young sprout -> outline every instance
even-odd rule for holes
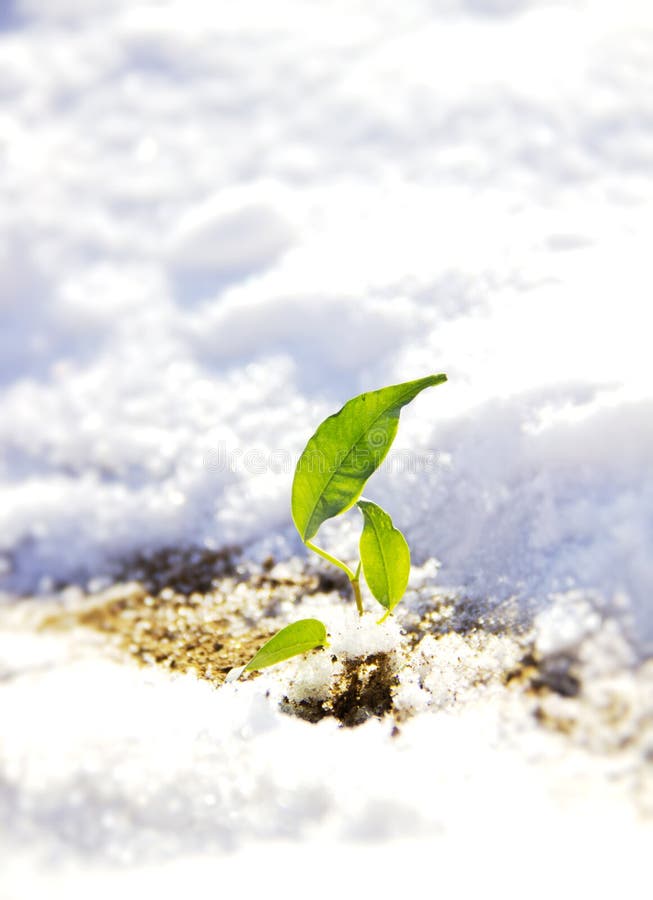
[[[410,571],[410,553],[406,540],[383,509],[369,500],[359,499],[367,481],[384,460],[396,435],[401,410],[426,388],[440,384],[447,380],[446,374],[437,374],[358,395],[347,402],[340,410],[323,421],[309,440],[297,463],[292,486],[291,509],[294,523],[305,545],[324,559],[341,569],[350,581],[359,614],[363,614],[360,580],[361,568],[372,594],[385,610],[380,623],[389,616],[404,594]],[[244,668],[232,670],[230,680],[243,672],[262,668],[326,643],[326,628],[317,619],[305,619],[284,628],[267,643]],[[347,511],[356,504],[363,517],[363,529],[359,545],[360,559],[354,569],[311,541],[325,521]]]
[[[345,572],[351,583],[359,614],[364,613],[359,582],[361,565],[372,594],[390,614],[405,592],[410,564],[409,550],[402,534],[393,526],[389,516],[379,507],[365,500],[358,504],[364,516],[364,528],[360,546],[361,559],[355,570],[314,544],[312,540],[323,522],[346,511],[358,501],[368,479],[384,460],[396,435],[401,409],[426,388],[447,381],[446,375],[438,374],[359,395],[348,401],[341,410],[325,420],[309,440],[298,462],[293,480],[291,506],[294,523],[306,546]]]

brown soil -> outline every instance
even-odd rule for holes
[[[361,658],[345,660],[343,671],[332,686],[328,700],[304,699],[297,701],[286,696],[281,705],[282,711],[314,723],[328,716],[334,716],[344,727],[353,727],[361,724],[371,717],[381,718],[393,709],[392,690],[397,681],[396,665],[390,655],[385,653],[376,653]]]
[[[159,664],[169,669],[182,672],[193,671],[200,677],[217,684],[221,684],[231,668],[245,664],[271,635],[274,629],[263,627],[248,629],[241,634],[233,634],[233,620],[220,614],[220,609],[211,609],[204,596],[162,595],[154,598],[142,589],[131,590],[126,588],[124,595],[76,610],[56,613],[44,620],[42,627],[60,629],[81,626],[93,629],[110,637],[114,645],[131,656],[142,665]]]
[[[138,553],[118,563],[116,582],[135,581],[142,585],[144,589],[155,595],[167,588],[187,596],[193,593],[207,593],[217,586],[221,578],[237,575],[237,560],[242,551],[238,546],[228,546],[215,551],[189,548],[185,549],[165,548],[151,553]]]
[[[192,671],[215,684],[221,684],[230,669],[247,663],[264,642],[282,625],[277,618],[282,602],[295,604],[306,594],[320,589],[320,577],[313,574],[290,577],[275,577],[269,563],[260,574],[239,571],[235,563],[236,549],[219,551],[161,551],[155,554],[135,557],[123,566],[124,582],[97,596],[86,597],[71,608],[60,607],[40,622],[43,629],[88,628],[107,636],[112,646],[144,665],[156,664],[178,672]],[[247,581],[246,595],[238,593],[239,585]]]

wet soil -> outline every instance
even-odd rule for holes
[[[282,711],[313,723],[317,722],[326,717],[333,716],[345,727],[354,727],[363,723],[371,717],[380,718],[393,711],[393,687],[397,682],[398,678],[395,664],[389,653],[377,653],[358,658],[345,660],[342,673],[331,683],[329,697],[325,700],[309,699],[294,700],[285,695],[281,704]]]

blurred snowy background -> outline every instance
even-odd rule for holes
[[[279,2],[0,0],[0,564],[7,592],[46,589],[55,581],[101,576],[113,560],[145,547],[241,543],[249,553],[298,551],[287,508],[293,459],[318,421],[356,392],[444,370],[451,380],[406,413],[396,447],[436,455],[411,478],[376,475],[375,497],[391,504],[420,561],[433,555],[443,563],[440,580],[481,596],[516,593],[537,598],[575,585],[626,594],[638,608],[642,637],[653,637],[653,396],[649,314],[653,268],[653,19],[648,2],[498,0]],[[354,536],[339,526],[330,539],[353,547]]]
[[[415,694],[442,714],[414,716],[396,742],[383,722],[347,732],[328,720],[314,726],[280,714],[264,690],[286,691],[287,672],[215,691],[207,682],[77,656],[75,639],[8,633],[2,637],[0,783],[6,897],[112,896],[125,863],[131,897],[152,866],[160,897],[171,863],[186,894],[189,874],[264,880],[278,852],[296,872],[299,837],[316,836],[308,867],[324,872],[327,835],[335,841],[340,862],[406,893],[410,872],[432,878],[481,879],[492,866],[534,898],[541,878],[560,879],[568,856],[581,883],[588,873],[614,897],[631,871],[644,897],[651,883],[624,862],[627,853],[648,864],[649,839],[612,779],[618,775],[643,806],[651,689],[601,608],[626,611],[640,654],[653,644],[653,374],[650,315],[653,278],[653,16],[650,0],[315,0],[213,0],[0,0],[0,592],[8,622],[20,593],[44,594],[66,581],[96,585],[139,550],[240,544],[247,560],[303,554],[288,511],[293,461],[319,420],[360,391],[445,370],[451,379],[406,409],[395,445],[400,463],[374,475],[373,495],[405,530],[417,564],[428,562],[419,576],[484,602],[511,596],[541,613],[536,639],[550,653],[585,640],[581,700],[552,697],[554,721],[577,708],[576,746],[564,745],[504,688],[473,696],[474,637],[451,633],[425,662]],[[324,528],[327,546],[354,553],[355,516]],[[502,675],[500,645],[521,653],[510,635],[488,636],[481,663]],[[89,878],[72,893],[65,869],[78,856],[89,860]],[[392,872],[363,843],[392,839]],[[259,841],[251,855],[219,856],[248,842]],[[54,859],[63,867],[57,894],[47,867]]]

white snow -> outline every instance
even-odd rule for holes
[[[638,667],[653,648],[653,400],[650,293],[653,274],[653,17],[648,0],[445,0],[277,2],[0,0],[0,596],[11,618],[19,593],[48,594],[59,581],[102,586],[125,556],[159,547],[242,545],[245,561],[288,560],[303,553],[288,512],[293,463],[318,422],[359,391],[444,370],[449,383],[426,392],[404,411],[394,452],[366,490],[405,532],[417,564],[406,603],[411,609],[424,585],[495,608],[508,598],[543,655],[573,650],[599,681],[593,710],[611,706],[600,690],[645,710]],[[10,856],[2,865],[6,897],[79,895],[154,881],[159,891],[211,872],[214,853],[229,874],[257,877],[251,860],[274,858],[266,842],[278,839],[279,859],[329,867],[329,857],[376,868],[385,854],[345,848],[350,841],[391,847],[404,868],[430,872],[435,845],[444,879],[482,859],[493,860],[511,842],[511,888],[536,877],[518,864],[552,839],[562,860],[582,832],[593,851],[597,890],[617,884],[619,867],[634,873],[646,829],[598,756],[538,728],[504,696],[498,682],[523,647],[504,634],[475,647],[463,636],[428,639],[397,689],[396,706],[418,712],[392,740],[385,722],[340,731],[330,719],[311,726],[276,711],[285,679],[299,677],[295,691],[315,692],[331,672],[326,658],[214,691],[200,680],[123,667],[58,639],[27,635],[10,625],[0,642],[2,729],[0,795]],[[353,559],[360,525],[354,513],[323,528],[322,544]],[[395,640],[391,627],[371,633],[344,627],[338,653]],[[607,821],[616,844],[605,854]],[[569,863],[580,874],[584,852]]]

